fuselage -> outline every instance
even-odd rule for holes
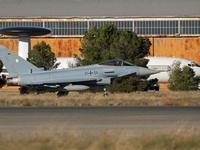
[[[107,80],[111,78],[115,78],[121,74],[119,73],[128,73],[126,74],[133,72],[137,73],[138,76],[139,72],[139,68],[135,66],[133,71],[133,66],[126,66],[128,67],[118,66],[114,67],[114,66],[92,65],[84,67],[69,68],[65,69],[60,69],[48,71],[45,71],[31,74],[27,74],[19,75],[19,85],[24,85],[29,84],[27,85],[36,84],[44,84],[43,82],[48,80],[52,80],[73,79],[88,79],[92,80],[93,79],[97,81],[98,82],[91,82],[86,84],[95,84],[97,85],[106,84],[105,82],[107,82],[107,84],[110,84]]]
[[[24,86],[34,86],[40,88],[49,89],[53,91],[60,91],[65,90],[69,91],[78,90],[85,90],[90,88],[90,86],[101,86],[108,85],[112,84],[112,79],[119,77],[130,76],[144,76],[152,74],[157,73],[157,71],[137,66],[122,60],[110,60],[101,63],[87,66],[83,66],[74,68],[61,69],[46,71],[40,71],[22,74],[19,74],[15,77],[9,78],[7,80],[7,84],[9,85]]]
[[[195,72],[195,75],[200,75],[200,67],[196,62],[189,60],[180,58],[170,57],[146,57],[144,58],[149,59],[149,61],[147,65],[148,68],[151,69],[159,71],[161,73],[154,74],[149,76],[148,80],[157,78],[159,83],[168,83],[169,78],[169,74],[168,69],[175,61],[180,61],[181,63],[180,67],[187,66],[191,67]]]

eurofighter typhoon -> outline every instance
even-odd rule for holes
[[[110,60],[96,64],[92,65],[77,67],[75,68],[61,69],[46,71],[42,68],[38,68],[32,64],[28,62],[19,56],[8,49],[1,45],[0,46],[0,58],[5,66],[8,72],[7,81],[7,86],[23,86],[27,87],[32,86],[37,88],[37,90],[43,90],[53,92],[58,92],[57,94],[58,96],[67,95],[69,91],[79,91],[91,89],[94,87],[99,86],[111,85],[113,79],[118,77],[131,76],[144,76],[154,74],[159,72],[154,70],[153,70],[142,67],[137,66],[128,62],[121,60]]]

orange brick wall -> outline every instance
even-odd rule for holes
[[[34,45],[43,41],[51,46],[52,51],[54,52],[56,57],[73,57],[73,54],[76,54],[80,56],[80,52],[79,49],[81,47],[80,38],[32,38],[31,41],[31,47],[33,48]],[[12,38],[8,39],[0,39],[0,45],[2,45],[11,50],[17,54],[18,52],[18,38]]]
[[[150,38],[152,45],[150,49],[150,56],[157,56],[174,57],[178,57],[187,59],[192,60],[200,64],[200,38],[196,37],[189,37],[169,38],[171,37],[161,38],[157,37],[155,38]],[[81,47],[80,38],[32,38],[31,41],[31,46],[35,45],[37,43],[41,43],[39,42],[44,41],[48,44],[50,44],[52,51],[55,53],[56,57],[73,57],[73,54],[76,54],[80,56],[80,53],[79,48]],[[18,38],[12,38],[6,39],[2,38],[1,40],[0,38],[0,44],[3,45],[9,49],[16,53],[18,52]]]
[[[200,64],[200,38],[188,37],[184,38],[150,38],[152,45],[150,50],[151,52],[150,56],[157,56],[172,57],[176,57],[183,58],[187,59],[192,60]]]
[[[36,44],[41,42],[44,41],[51,46],[52,51],[54,52],[56,57],[73,57],[73,54],[76,54],[80,56],[80,53],[79,48],[81,48],[80,38],[41,38],[37,39],[32,39],[31,41],[31,45],[32,47]]]

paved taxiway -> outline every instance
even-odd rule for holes
[[[0,108],[0,133],[1,137],[21,135],[22,136],[32,134],[48,134],[54,132],[58,134],[65,133],[73,132],[75,131],[79,133],[98,134],[103,132],[124,133],[129,133],[137,135],[140,134],[148,134],[160,132],[165,132],[181,130],[187,130],[194,129],[199,131],[200,119],[200,107],[7,107],[3,108]]]

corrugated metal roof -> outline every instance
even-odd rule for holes
[[[124,18],[145,17],[200,17],[200,10],[199,8],[200,4],[200,0],[0,0],[0,18],[105,18],[109,17],[114,18],[118,18],[126,17]]]

